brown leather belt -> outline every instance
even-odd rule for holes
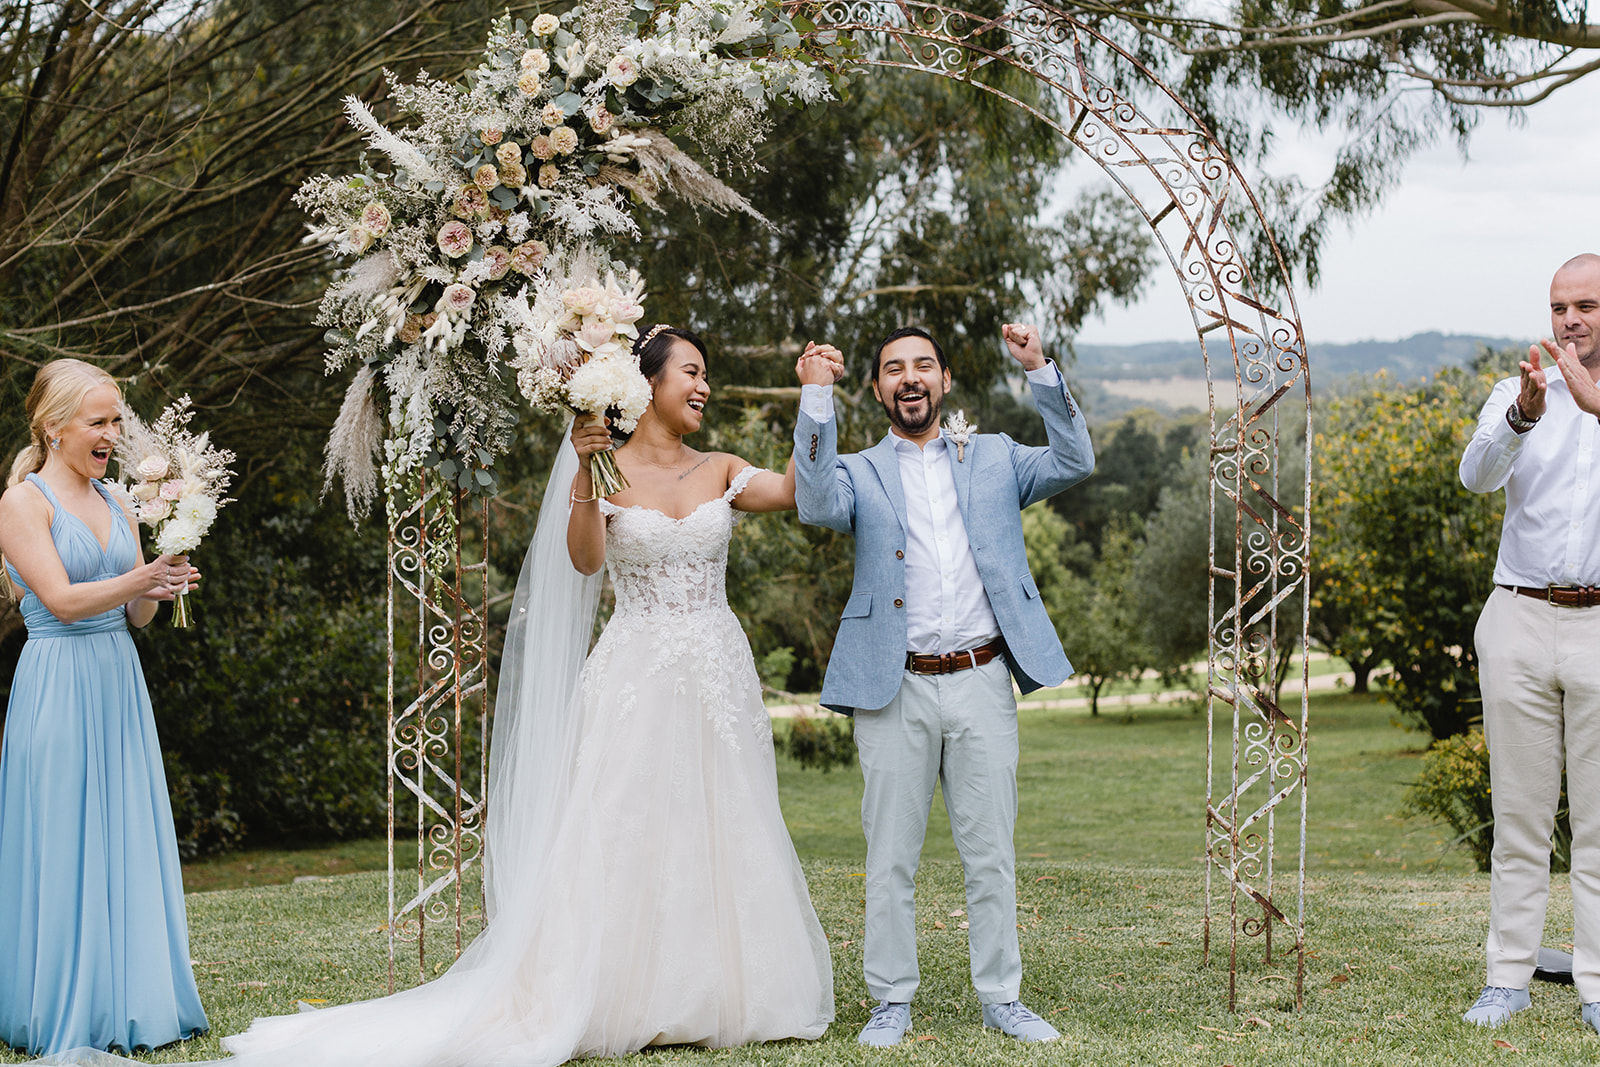
[[[971,649],[939,654],[925,654],[907,653],[905,669],[913,673],[929,675],[947,674],[985,665],[1004,653],[1005,647],[1003,639],[997,638],[987,643]]]
[[[1556,606],[1585,608],[1600,605],[1600,586],[1565,586],[1527,587],[1503,585],[1500,587],[1519,595],[1541,600]]]

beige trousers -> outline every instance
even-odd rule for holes
[[[1475,630],[1488,747],[1495,831],[1491,870],[1491,917],[1486,949],[1488,986],[1528,987],[1543,933],[1548,888],[1551,841],[1565,760],[1573,840],[1570,882],[1574,913],[1574,979],[1582,1002],[1600,1001],[1600,608],[1570,608],[1550,605],[1497,587],[1488,599]]]

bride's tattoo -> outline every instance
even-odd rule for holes
[[[682,480],[709,461],[709,456],[701,459],[699,463],[686,470],[678,476],[678,480]]]

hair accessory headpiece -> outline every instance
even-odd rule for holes
[[[640,344],[641,349],[648,344],[660,333],[667,330],[672,329],[671,324],[661,323],[657,323],[646,333]]]

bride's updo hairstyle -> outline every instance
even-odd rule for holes
[[[117,386],[115,379],[101,367],[76,359],[58,359],[47,364],[39,370],[27,397],[25,407],[31,442],[17,454],[11,466],[6,483],[7,488],[22,482],[27,475],[42,470],[49,454],[49,427],[62,427],[77,414],[88,391],[103,385]]]
[[[638,361],[639,368],[644,377],[653,384],[665,367],[675,338],[685,340],[697,349],[704,360],[708,360],[708,352],[704,341],[692,331],[664,324],[657,324],[650,329],[642,333],[634,346],[634,354]],[[613,439],[623,443],[631,437],[631,433],[624,433],[612,427],[611,432]]]

